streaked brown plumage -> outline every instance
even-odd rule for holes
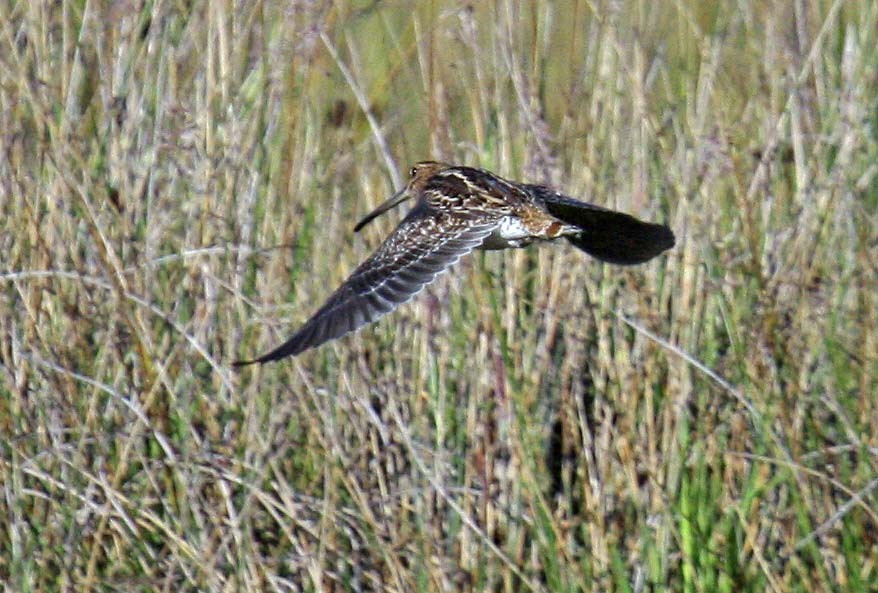
[[[360,221],[353,230],[358,231],[375,218],[409,198],[416,198],[416,204],[396,229],[367,260],[363,262],[314,315],[285,343],[257,359],[235,362],[235,366],[272,361],[297,354],[353,331],[393,310],[410,299],[462,256],[477,248],[492,249],[523,247],[535,241],[553,240],[562,237],[592,256],[609,263],[628,265],[645,262],[674,245],[674,235],[667,226],[639,221],[634,217],[570,198],[543,186],[511,182],[482,169],[425,161],[413,166],[408,185]]]

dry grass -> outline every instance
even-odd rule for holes
[[[874,591],[878,577],[878,115],[878,5],[868,1],[694,3],[680,2],[491,2],[471,9],[457,2],[87,2],[4,2],[0,12],[0,362],[0,578],[8,591]],[[229,361],[263,351],[288,335],[396,223],[391,215],[354,237],[351,224],[397,187],[409,163],[428,157],[484,166],[515,179],[553,183],[568,193],[673,225],[679,245],[666,256],[634,270],[603,266],[564,246],[475,255],[393,316],[364,331],[293,360],[232,374]]]

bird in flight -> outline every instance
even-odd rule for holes
[[[512,182],[483,169],[424,160],[412,167],[407,185],[361,220],[353,229],[356,233],[372,220],[410,198],[416,198],[416,204],[393,232],[368,259],[363,262],[302,327],[280,346],[254,359],[233,362],[235,366],[263,363],[293,356],[354,331],[388,313],[407,301],[463,256],[475,249],[499,249],[524,247],[536,241],[551,241],[562,237],[595,258],[612,264],[631,265],[645,262],[674,246],[674,234],[667,226],[641,221],[632,216],[570,198],[544,186]]]

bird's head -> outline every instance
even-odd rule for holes
[[[418,196],[432,177],[441,171],[447,169],[450,165],[435,161],[420,161],[409,170],[410,177],[406,186],[401,189],[358,222],[353,231],[357,232],[374,219],[410,198]]]

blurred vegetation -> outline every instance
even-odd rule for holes
[[[875,591],[878,580],[878,109],[878,3],[866,1],[598,2],[161,2],[1,2],[0,23],[0,579],[8,591]],[[352,336],[289,360],[232,374],[229,361],[258,354],[287,337],[397,223],[391,214],[354,236],[352,224],[401,184],[410,163],[429,158],[486,167],[512,179],[550,184],[573,196],[671,224],[678,236],[676,248],[644,267],[605,267],[566,245],[473,255],[395,314]]]

